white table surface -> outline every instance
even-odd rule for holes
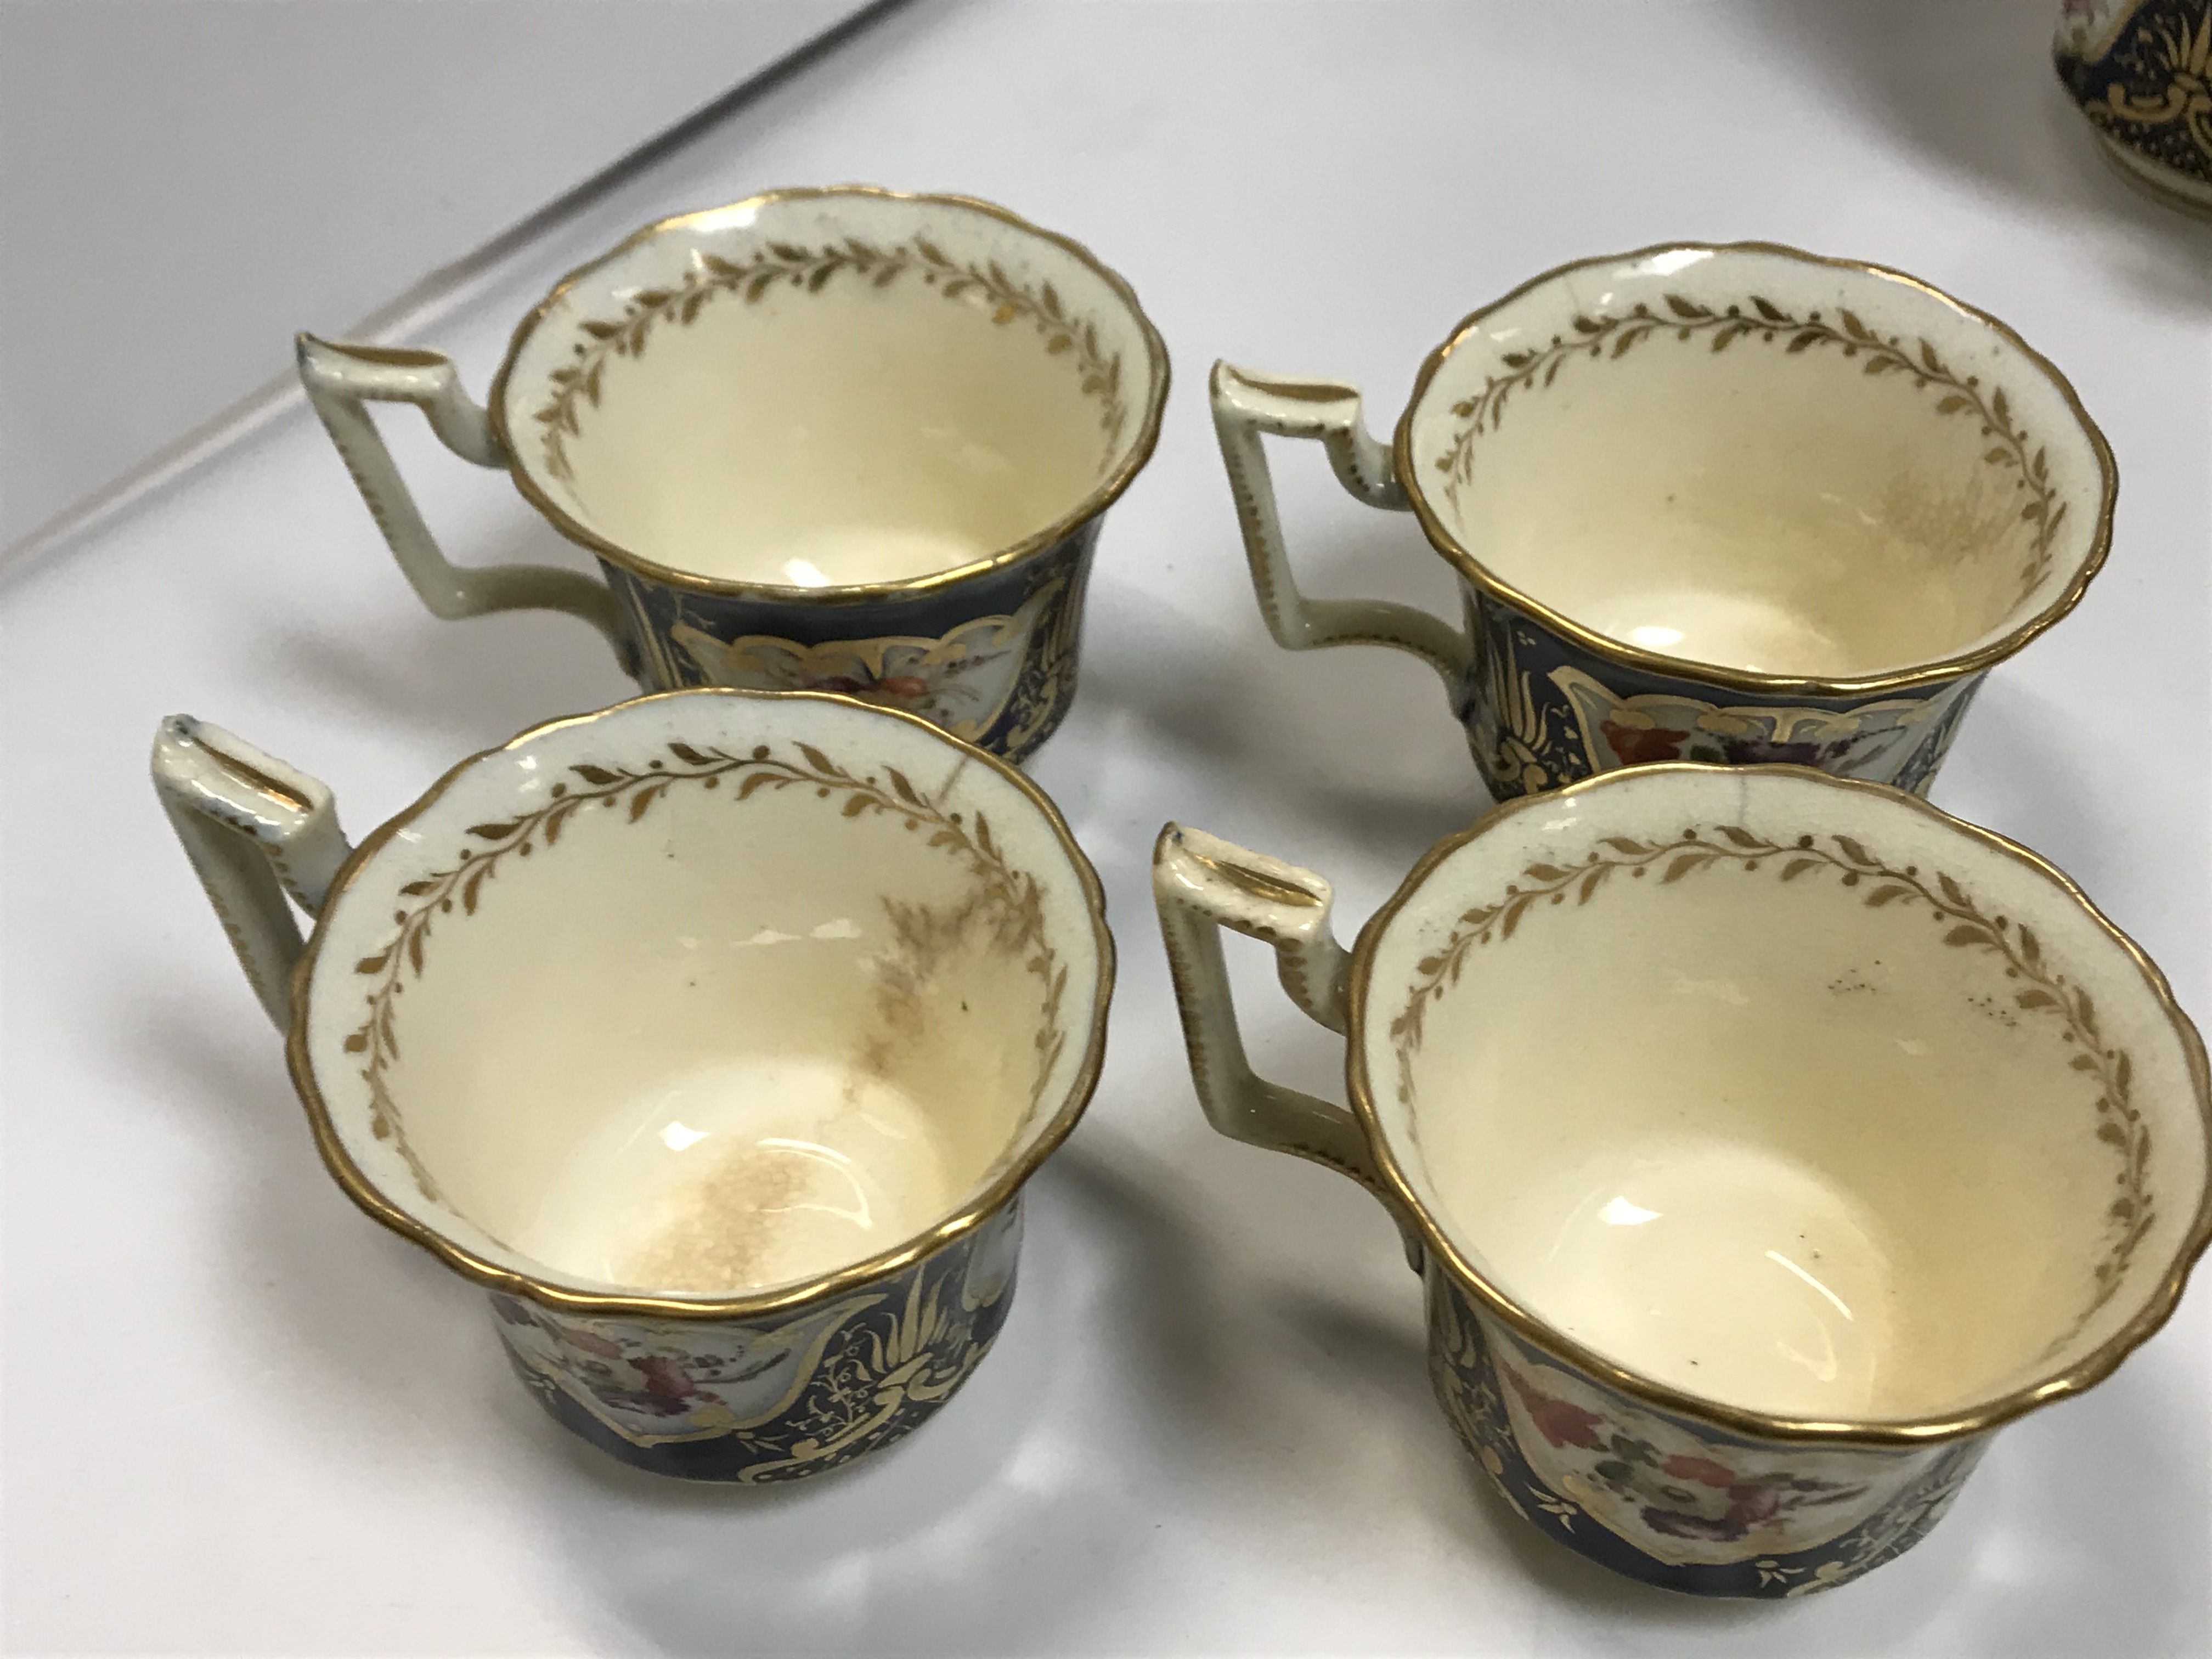
[[[1540,1538],[1490,1496],[1428,1397],[1417,1297],[1381,1212],[1331,1173],[1217,1139],[1194,1103],[1146,892],[1148,847],[1170,815],[1314,866],[1337,880],[1348,931],[1428,844],[1483,805],[1459,733],[1420,664],[1372,649],[1289,656],[1268,644],[1249,589],[1201,397],[1211,358],[1358,380],[1387,419],[1425,351],[1467,310],[1565,258],[1673,238],[1765,237],[1899,264],[1998,313],[2063,367],[2112,441],[2124,478],[2112,562],[2075,617],[1991,678],[1935,798],[2027,842],[2071,872],[2203,1012],[2212,984],[2204,848],[2212,760],[2207,661],[2208,232],[2139,201],[2108,176],[2049,82],[2046,3],[1038,3],[1001,2],[901,13],[562,235],[431,335],[482,392],[511,322],[557,271],[648,217],[784,183],[859,179],[983,194],[1085,239],[1133,281],[1177,356],[1160,451],[1105,529],[1074,715],[1034,765],[1103,874],[1123,960],[1106,1071],[1085,1122],[1035,1181],[1020,1296],[994,1357],[921,1435],[845,1474],[769,1493],[690,1489],[628,1471],[568,1441],[510,1379],[478,1293],[356,1213],[319,1169],[278,1054],[143,781],[155,719],[191,710],[331,779],[358,836],[461,755],[627,689],[586,629],[544,614],[437,623],[409,593],[319,430],[296,412],[124,521],[0,589],[0,665],[12,785],[3,807],[5,1637],[15,1652],[260,1654],[865,1653],[2203,1656],[2212,1625],[2212,1291],[2095,1393],[2008,1428],[1930,1540],[1854,1587],[1795,1604],[1702,1604],[1621,1582]],[[1411,524],[1338,495],[1315,453],[1281,450],[1287,520],[1315,588],[1443,603],[1450,584]],[[455,556],[568,558],[511,489],[394,421],[404,462]],[[1336,1056],[1239,951],[1252,1049],[1274,1076],[1328,1091]]]
[[[431,271],[453,264],[565,192],[861,9],[849,0],[0,0],[0,290],[19,297],[0,311],[0,557],[290,368],[292,330],[336,335],[382,311]],[[684,51],[639,49],[677,39]]]

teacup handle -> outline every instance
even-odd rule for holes
[[[1291,651],[1357,642],[1391,646],[1419,655],[1437,671],[1456,702],[1473,660],[1469,641],[1461,631],[1423,610],[1386,600],[1311,600],[1298,590],[1287,557],[1262,434],[1320,439],[1340,482],[1355,497],[1379,507],[1406,510],[1409,501],[1395,477],[1390,448],[1369,433],[1361,416],[1361,393],[1346,384],[1271,377],[1217,361],[1210,386],[1215,428],[1236,502],[1254,586],[1271,633],[1279,644]]]
[[[1420,1270],[1419,1237],[1386,1188],[1359,1122],[1344,1109],[1257,1076],[1246,1056],[1220,945],[1219,929],[1224,927],[1266,942],[1275,949],[1279,981],[1297,1006],[1331,1032],[1347,1033],[1350,956],[1336,940],[1329,924],[1334,890],[1321,875],[1170,822],[1155,842],[1153,887],[1196,1091],[1211,1126],[1232,1139],[1305,1158],[1350,1176],[1381,1200],[1400,1229],[1410,1264]]]
[[[453,565],[440,550],[365,405],[373,401],[411,403],[422,410],[436,435],[456,454],[482,466],[503,470],[509,462],[485,410],[467,397],[452,360],[436,352],[326,341],[302,332],[296,339],[297,367],[308,397],[411,586],[432,613],[447,620],[512,609],[552,609],[577,616],[605,634],[627,672],[633,668],[631,650],[622,631],[613,595],[604,585],[580,573],[541,564],[469,568]]]
[[[286,895],[311,916],[319,915],[333,878],[351,852],[339,823],[331,790],[320,782],[219,728],[180,714],[163,720],[155,738],[150,769],[157,794],[256,994],[280,1030],[289,1026],[289,978],[304,944]]]

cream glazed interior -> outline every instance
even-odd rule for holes
[[[654,225],[567,279],[518,332],[491,398],[493,416],[526,493],[580,539],[641,570],[724,582],[805,589],[897,582],[971,566],[1063,536],[1120,492],[1152,447],[1166,386],[1167,356],[1127,286],[1078,246],[981,202],[848,187],[781,191]]]
[[[365,845],[325,908],[295,1012],[294,1066],[340,1175],[358,1200],[479,1277],[515,1274],[562,1291],[718,1300],[785,1287],[892,1251],[996,1203],[1071,1126],[1096,1079],[1112,961],[1095,878],[1053,811],[1018,775],[913,720],[819,695],[664,694],[538,729],[467,763]]]
[[[1353,1070],[1391,1162],[1497,1309],[1547,1345],[1534,1321],[1645,1382],[1770,1418],[1810,1423],[1943,1423],[2023,1393],[2092,1381],[2161,1319],[2212,1225],[2205,1189],[2209,1104],[2202,1045],[2153,969],[2056,874],[2016,848],[1893,793],[1786,769],[1660,767],[1624,772],[1508,810],[1411,882],[1361,944],[1364,1037]]]
[[[1474,314],[1427,365],[1398,434],[1399,474],[1431,537],[1468,571],[1595,635],[1658,658],[1741,673],[1825,681],[1870,679],[2019,643],[2064,613],[2104,555],[2116,475],[2105,442],[2057,371],[2002,326],[1904,275],[1762,245],[1668,246],[1569,265]]]

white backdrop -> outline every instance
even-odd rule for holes
[[[291,331],[305,326],[331,335],[381,310],[423,277],[464,258],[584,179],[860,9],[854,0],[0,0],[0,289],[14,297],[0,314],[0,555],[289,370]]]
[[[2063,368],[2112,440],[2124,479],[2112,560],[2076,616],[1992,677],[1934,797],[2055,859],[2154,954],[2200,1014],[2212,993],[2208,905],[2207,281],[2211,233],[2128,193],[2075,129],[2044,60],[2052,4],[1897,0],[1085,3],[976,3],[902,12],[550,240],[427,334],[482,392],[511,324],[557,272],[650,217],[781,184],[858,179],[986,195],[1085,240],[1130,278],[1170,343],[1178,376],[1158,457],[1105,526],[1076,713],[1035,764],[1105,878],[1124,963],[1105,1074],[1086,1121],[1034,1182],[1022,1287],[1004,1339],[965,1391],[904,1447],[831,1480],[764,1494],[688,1489],[624,1470],[568,1442],[508,1377],[479,1295],[355,1212],[319,1170],[269,1031],[156,809],[143,769],[157,716],[193,711],[331,780],[358,836],[463,754],[627,690],[586,629],[546,615],[439,624],[416,605],[320,431],[299,410],[98,538],[0,587],[0,667],[15,785],[0,811],[4,914],[6,1636],[17,1651],[258,1654],[908,1653],[1972,1656],[2202,1656],[2212,1616],[2212,1291],[2098,1391],[2008,1429],[1930,1540],[1853,1588],[1789,1605],[1705,1605],[1621,1582],[1542,1540],[1492,1498],[1428,1398],[1417,1296],[1382,1213],[1338,1176],[1215,1139],[1193,1102],[1146,890],[1149,845],[1170,815],[1317,868],[1338,881],[1347,933],[1425,846],[1483,805],[1460,734],[1419,662],[1375,650],[1288,656],[1268,644],[1249,588],[1201,394],[1211,359],[1358,380],[1384,424],[1425,352],[1463,313],[1560,260],[1674,238],[1764,237],[1899,265],[2002,316]],[[1314,590],[1446,604],[1450,585],[1410,522],[1349,501],[1306,447],[1277,451],[1294,549]],[[495,476],[473,471],[395,419],[403,460],[456,557],[579,559]],[[1281,1000],[1254,949],[1237,957],[1255,1056],[1285,1082],[1334,1089],[1333,1042]]]

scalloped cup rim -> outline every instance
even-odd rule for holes
[[[1662,776],[1712,780],[1753,790],[1803,784],[1849,796],[1872,797],[1961,833],[1985,851],[2016,861],[2048,883],[2128,958],[2173,1033],[2188,1073],[2205,1147],[2212,1153],[2212,1078],[2202,1039],[2155,964],[2063,871],[2021,844],[1889,786],[1841,777],[1790,763],[1731,767],[1674,761],[1610,770],[1553,792],[1510,801],[1431,847],[1359,932],[1347,979],[1350,1028],[1359,1037],[1347,1047],[1346,1091],[1392,1204],[1411,1217],[1429,1254],[1485,1312],[1546,1356],[1644,1406],[1756,1440],[1820,1445],[1887,1447],[1930,1444],[1981,1434],[2100,1381],[2170,1318],[2193,1267],[2212,1243],[2212,1168],[2200,1179],[2195,1209],[2160,1276],[2124,1323],[2080,1358],[2030,1382],[1965,1407],[1919,1419],[1838,1420],[1801,1419],[1741,1407],[1657,1382],[1560,1333],[1490,1280],[1416,1190],[1376,1108],[1369,1062],[1371,977],[1380,947],[1444,862],[1502,819],[1530,811],[1556,811],[1562,801],[1585,793],[1644,786]]]
[[[2002,320],[1908,273],[1868,261],[1814,253],[1784,243],[1753,240],[1726,242],[1664,241],[1633,250],[1571,260],[1545,270],[1462,318],[1422,362],[1392,439],[1393,465],[1425,538],[1468,582],[1601,659],[1644,673],[1766,696],[1843,702],[1883,692],[1930,687],[1990,667],[2015,653],[2073,611],[2107,556],[2118,483],[2117,467],[2108,442],[2063,374]],[[1413,454],[1414,426],[1446,362],[1474,340],[1486,319],[1544,286],[1591,269],[1624,266],[1674,253],[1761,255],[1854,273],[1916,289],[1996,336],[2060,395],[2097,460],[2100,498],[2094,531],[2069,581],[2049,602],[1995,638],[1932,661],[1858,675],[1825,677],[1765,672],[1674,655],[1624,641],[1576,620],[1498,575],[1459,540],[1431,501]]]
[[[743,1320],[804,1306],[897,1273],[975,1230],[1003,1208],[1067,1135],[1089,1104],[1103,1065],[1107,1014],[1115,978],[1115,954],[1101,883],[1054,801],[1018,769],[908,713],[877,707],[842,693],[707,687],[646,693],[591,712],[544,720],[453,764],[413,800],[365,836],[332,878],[320,918],[291,974],[291,1019],[285,1034],[288,1066],[328,1172],[362,1211],[470,1280],[568,1313],[621,1317]],[[1036,1128],[1018,1128],[982,1181],[929,1227],[869,1256],[796,1280],[735,1294],[598,1285],[500,1246],[519,1266],[505,1266],[451,1238],[386,1190],[349,1152],[318,1079],[313,991],[332,915],[357,891],[355,884],[382,850],[441,801],[471,769],[547,738],[658,705],[703,698],[775,708],[820,705],[921,734],[964,767],[979,763],[1026,801],[1066,864],[1091,925],[1089,948],[1096,975],[1088,1018],[1072,1018],[1069,1031],[1083,1034],[1083,1046],[1055,1100],[1039,1103]]]
[[[643,580],[696,592],[813,605],[850,604],[930,592],[1018,562],[1060,542],[1114,504],[1147,464],[1157,446],[1171,374],[1167,347],[1128,283],[1081,242],[1044,228],[994,202],[956,193],[900,191],[873,185],[851,184],[771,188],[727,204],[665,216],[643,226],[611,248],[563,273],[516,325],[491,385],[486,410],[517,490],[567,538]],[[542,485],[514,437],[508,409],[510,384],[520,360],[538,327],[568,294],[666,233],[764,207],[829,199],[862,199],[923,204],[979,215],[1054,247],[1099,277],[1127,311],[1146,345],[1147,386],[1140,418],[1102,479],[1082,501],[1053,523],[981,559],[888,581],[805,586],[706,575],[656,562],[599,533],[576,517]]]

